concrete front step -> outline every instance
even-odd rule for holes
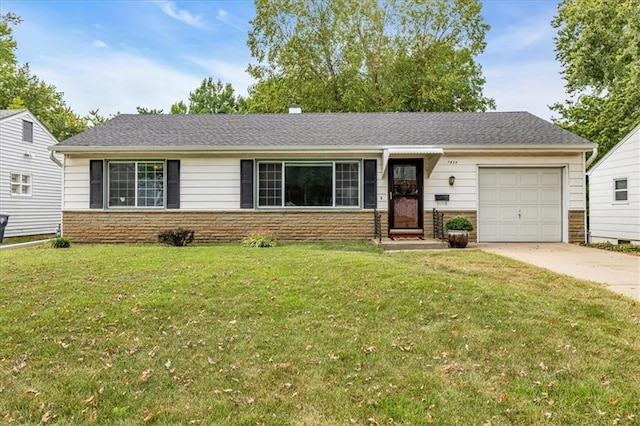
[[[434,239],[399,239],[393,240],[388,238],[384,238],[380,241],[377,239],[373,240],[375,244],[383,248],[384,251],[411,250],[427,250],[448,249],[448,242]]]

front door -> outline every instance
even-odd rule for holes
[[[389,162],[389,198],[390,202],[389,211],[389,231],[391,237],[394,234],[423,234],[423,159],[391,159]]]

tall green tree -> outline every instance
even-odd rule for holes
[[[55,87],[44,82],[31,72],[28,64],[18,65],[15,53],[17,44],[13,37],[13,27],[21,22],[21,18],[12,13],[0,14],[0,109],[29,109],[51,132],[58,140],[62,140],[81,132],[86,128],[87,121],[76,114],[65,103],[62,92],[57,91]]]
[[[241,96],[235,97],[233,86],[229,83],[224,83],[220,80],[215,81],[210,77],[204,79],[199,87],[189,94],[188,101],[188,105],[183,101],[176,102],[172,105],[170,110],[172,114],[210,114],[223,113],[228,114],[245,112],[246,108],[246,102]]]
[[[490,28],[482,19],[480,2],[473,0],[255,0],[256,13],[249,36],[248,45],[255,62],[248,66],[248,72],[258,81],[250,90],[248,107],[251,112],[284,112],[288,104],[300,104],[305,111],[482,111],[495,107],[494,101],[483,96],[484,77],[474,58],[485,50],[485,33]]]
[[[591,0],[562,0],[559,6],[558,13],[551,24],[557,29],[556,46],[556,56],[562,65],[569,99],[553,105],[552,109],[559,113],[560,118],[555,120],[557,124],[598,144],[600,157],[613,147],[622,137],[640,123],[640,0],[617,0],[613,1]]]

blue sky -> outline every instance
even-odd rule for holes
[[[64,93],[66,102],[77,114],[84,115],[90,110],[98,108],[103,115],[118,112],[133,113],[136,106],[169,110],[171,104],[187,98],[203,79],[210,76],[232,84],[238,94],[245,94],[252,81],[244,70],[252,60],[246,45],[247,34],[255,9],[251,0],[191,0],[187,1],[97,0],[0,0],[0,13],[14,12],[23,18],[23,22],[13,30],[18,46],[18,62],[28,63],[35,74]],[[485,95],[496,99],[498,111],[529,111],[548,120],[552,115],[547,106],[565,99],[564,82],[560,75],[560,67],[555,58],[553,38],[556,34],[549,22],[557,12],[558,0],[483,0],[483,17],[492,27],[486,38],[487,46],[484,54],[478,58],[486,78]]]

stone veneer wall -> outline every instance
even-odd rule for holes
[[[278,239],[287,241],[304,240],[366,240],[374,237],[373,210],[341,211],[228,211],[206,212],[164,211],[115,212],[111,211],[73,211],[63,212],[63,228],[64,236],[77,243],[111,243],[156,242],[159,231],[181,227],[195,230],[196,242],[228,242],[239,241],[253,231],[261,228],[273,231]],[[581,243],[585,241],[585,210],[570,210],[569,215],[569,243]],[[470,235],[470,241],[477,241],[477,211],[444,211],[444,222],[450,218],[459,215],[467,217],[474,225],[474,231]],[[424,234],[427,239],[433,238],[433,210],[424,210]],[[388,223],[388,211],[381,211],[383,237],[387,237]]]
[[[374,210],[334,211],[261,211],[247,210],[206,212],[172,211],[129,211],[125,212],[103,211],[63,211],[63,235],[78,243],[148,243],[157,242],[157,234],[161,231],[181,227],[195,230],[195,242],[228,242],[239,241],[256,229],[269,229],[274,233],[277,239],[286,241],[305,240],[364,240],[373,238],[374,230]],[[383,236],[386,236],[387,224],[387,211],[381,211]]]
[[[578,243],[584,243],[586,240],[586,233],[585,214],[585,210],[569,210],[569,243],[577,244]]]
[[[438,210],[443,213],[444,213],[443,224],[449,219],[456,216],[463,216],[467,218],[472,222],[474,229],[469,235],[469,241],[473,242],[477,241],[477,211],[470,211],[460,210],[452,211]],[[433,209],[424,211],[424,230],[425,238],[432,239],[434,235],[433,222]],[[447,236],[447,232],[445,228],[444,233],[445,239]]]

